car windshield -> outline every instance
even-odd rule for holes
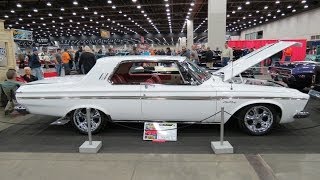
[[[199,82],[203,82],[207,80],[211,77],[211,74],[208,72],[207,72],[194,63],[189,61],[185,61],[180,64],[191,73]]]

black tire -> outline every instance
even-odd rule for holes
[[[250,105],[243,108],[239,111],[238,112],[236,116],[237,116],[239,127],[246,133],[250,135],[257,136],[262,136],[270,133],[274,126],[279,122],[280,118],[279,112],[277,112],[274,106],[265,104],[253,104],[255,105]],[[254,107],[257,108],[261,108],[268,111],[268,115],[269,113],[271,118],[272,116],[272,122],[268,120],[268,123],[265,120],[266,117],[265,116],[260,119],[262,120],[252,120],[252,124],[257,123],[255,126],[258,130],[259,128],[259,123],[260,123],[260,127],[261,131],[256,130],[258,131],[251,130],[248,126],[250,126],[249,120],[248,119],[246,124],[245,116],[246,116],[248,112],[249,117],[252,110]],[[263,128],[261,123],[259,122],[256,121],[265,121],[262,123],[268,124],[267,127],[265,128]],[[258,125],[258,129],[257,127]]]
[[[108,116],[103,113],[102,111],[92,108],[91,111],[92,114],[94,114],[97,112],[98,112],[101,118],[99,121],[101,123],[95,123],[97,124],[96,126],[98,127],[93,127],[94,126],[92,122],[92,126],[92,134],[96,134],[103,130],[105,127],[108,121]],[[79,122],[76,116],[77,116],[78,111],[85,112],[86,112],[86,108],[75,109],[72,113],[69,114],[71,115],[70,117],[72,126],[80,133],[83,134],[88,134],[88,131],[80,128],[78,124]],[[86,121],[87,121],[86,118],[81,120],[84,120],[80,122],[85,122],[85,124],[87,124]]]

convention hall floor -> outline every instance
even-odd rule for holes
[[[0,120],[6,122],[29,124],[33,125],[16,125],[0,123],[0,169],[1,179],[40,179],[67,179],[88,179],[140,179],[166,179],[241,179],[245,180],[252,179],[318,179],[320,164],[320,118],[320,101],[312,100],[308,105],[307,109],[311,112],[311,116],[306,119],[297,121],[293,123],[279,126],[269,136],[254,137],[244,134],[232,124],[226,127],[226,138],[234,147],[236,155],[214,155],[210,146],[210,141],[215,141],[219,139],[219,125],[196,125],[183,129],[178,130],[178,141],[161,143],[146,142],[142,140],[142,131],[129,129],[111,123],[102,133],[94,136],[94,140],[100,140],[104,143],[98,155],[86,155],[77,153],[79,147],[88,137],[78,134],[70,125],[58,126],[48,125],[57,119],[53,117],[33,115],[3,117],[3,109],[0,110]],[[133,124],[128,123],[124,125],[142,129],[144,124]]]

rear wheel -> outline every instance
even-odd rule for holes
[[[84,134],[88,134],[88,128],[86,108],[80,108],[73,111],[72,115],[71,120],[73,127],[81,133]],[[105,114],[97,109],[91,108],[90,111],[91,126],[91,130],[92,134],[95,134],[99,132],[105,127],[107,122],[107,118]]]
[[[248,134],[258,136],[267,134],[271,131],[273,127],[278,121],[279,116],[278,115],[276,111],[272,106],[268,105],[260,104],[256,104],[258,105],[254,105],[248,106],[241,110],[238,115],[239,117],[238,121],[240,128]]]

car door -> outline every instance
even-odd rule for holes
[[[197,85],[171,84],[141,83],[142,107],[142,116],[145,121],[181,121],[179,122],[187,121],[203,121],[209,123],[214,121],[214,117],[208,118],[216,113],[216,93],[211,85],[205,85],[203,84]],[[203,120],[207,118],[207,120]]]

